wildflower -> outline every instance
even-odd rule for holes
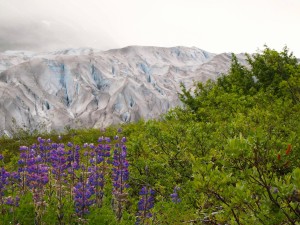
[[[121,140],[122,143],[125,143],[127,141],[126,137],[123,137]]]
[[[89,213],[89,207],[95,202],[91,198],[94,193],[94,189],[93,186],[88,183],[84,183],[82,178],[81,177],[81,181],[76,184],[73,189],[75,206],[75,210],[77,215],[82,218],[85,215]]]
[[[123,204],[126,200],[127,194],[126,189],[130,186],[126,183],[129,178],[129,173],[128,168],[129,164],[127,160],[126,159],[127,153],[127,149],[124,143],[121,142],[117,136],[116,140],[120,141],[116,145],[115,144],[116,148],[114,151],[113,162],[112,161],[113,168],[113,172],[112,176],[113,180],[113,189],[114,201],[113,206],[114,210],[116,213],[117,219],[120,220],[122,216]]]
[[[5,203],[6,205],[10,206],[14,206],[19,207],[19,203],[20,199],[21,198],[17,197],[14,198],[10,196],[6,198]]]
[[[173,191],[173,192],[170,196],[172,200],[172,202],[177,203],[181,202],[181,199],[179,197],[178,193],[177,193],[180,189],[181,188],[176,186]]]
[[[138,204],[138,213],[135,215],[137,215],[136,224],[145,224],[147,220],[148,220],[153,216],[151,212],[150,211],[154,206],[154,197],[155,191],[147,186],[143,186],[139,193],[140,197],[141,196],[139,201]]]
[[[68,142],[67,145],[68,147],[72,147],[74,145],[70,142]]]
[[[20,146],[19,150],[22,151],[27,151],[28,149],[28,147],[26,146]]]
[[[2,167],[1,169],[0,167],[0,196],[4,196],[4,192],[6,188],[6,186],[8,183],[8,179],[10,175],[10,173],[5,170],[6,169]]]
[[[96,195],[95,198],[96,203],[98,207],[102,207],[102,201],[104,194],[105,177],[107,166],[108,159],[106,158],[110,157],[110,149],[111,149],[109,144],[106,144],[102,143],[104,144],[99,144],[92,149],[95,150],[90,153],[91,159],[90,158],[91,167],[87,170],[89,170],[90,174],[89,178],[88,178],[91,185],[94,186]],[[104,138],[100,141],[103,142]]]

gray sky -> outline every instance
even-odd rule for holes
[[[9,50],[27,50],[40,51],[62,49],[66,48],[91,47],[104,50],[132,45],[162,46],[166,47],[173,46],[195,46],[214,53],[229,52],[255,52],[258,48],[262,49],[264,44],[281,51],[285,44],[296,56],[300,58],[300,0],[0,0],[0,51]]]

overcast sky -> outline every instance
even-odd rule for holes
[[[300,0],[0,0],[0,51],[11,50],[23,50],[42,51],[68,48],[89,47],[105,50],[133,45],[161,46],[166,47],[181,45],[189,47],[194,46],[214,53],[229,52],[246,52],[253,53],[258,49],[262,49],[264,44],[281,51],[285,44],[296,56],[300,58]]]

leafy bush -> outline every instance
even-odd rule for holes
[[[240,65],[236,57],[232,55],[232,65],[229,72],[215,81],[209,81],[205,84],[197,83],[193,92],[182,86],[182,92],[179,96],[184,104],[184,108],[175,108],[159,119],[122,125],[122,133],[115,137],[116,127],[110,127],[105,132],[94,129],[68,130],[59,138],[57,133],[46,134],[51,141],[41,138],[34,144],[39,134],[30,135],[23,132],[11,139],[1,138],[2,169],[0,189],[2,193],[0,223],[45,224],[185,224],[300,224],[300,160],[299,156],[300,134],[300,67],[298,61],[285,47],[281,53],[266,47],[262,52],[247,56],[248,67]],[[26,153],[21,158],[24,162],[19,161],[18,146],[25,146],[22,151]],[[8,178],[7,173],[14,174],[14,178]],[[20,173],[20,179],[13,171]]]

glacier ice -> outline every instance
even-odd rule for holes
[[[0,53],[0,134],[10,135],[16,127],[22,127],[31,131],[35,129],[56,130],[63,130],[66,126],[73,127],[103,127],[119,123],[127,123],[142,118],[147,119],[156,118],[171,108],[181,104],[177,95],[180,90],[180,82],[182,82],[189,88],[193,86],[194,81],[205,81],[209,79],[215,79],[223,73],[227,71],[230,65],[230,54],[213,54],[194,47],[190,48],[180,46],[171,48],[130,46],[125,48],[102,51],[90,49],[66,49],[61,51],[37,53],[19,52],[8,52]],[[243,61],[243,56],[238,57]]]

